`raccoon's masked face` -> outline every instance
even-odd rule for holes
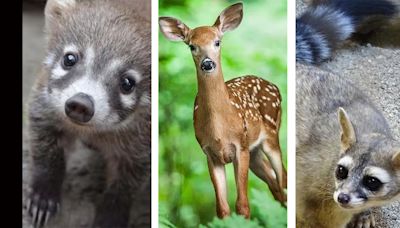
[[[105,130],[127,125],[133,120],[136,112],[145,108],[149,109],[150,105],[150,34],[147,22],[137,23],[142,18],[135,18],[130,11],[114,7],[111,2],[102,4],[97,2],[75,2],[60,13],[52,13],[51,8],[47,9],[49,14],[46,18],[49,32],[49,40],[48,55],[45,61],[45,68],[48,72],[47,92],[49,99],[49,103],[58,115],[70,126],[86,129]]]
[[[342,150],[340,153],[340,158],[337,164],[334,175],[335,181],[335,189],[333,197],[335,201],[341,208],[360,211],[373,207],[386,204],[400,197],[400,148],[400,144],[392,139],[388,139],[385,135],[377,134],[359,135],[356,141],[355,132],[347,115],[342,109],[339,113],[341,122],[342,132]]]

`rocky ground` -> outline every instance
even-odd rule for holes
[[[400,140],[400,14],[399,16],[387,26],[383,27],[370,36],[363,44],[352,42],[348,42],[336,52],[332,60],[320,66],[322,68],[334,72],[338,75],[348,78],[357,86],[363,90],[383,113],[387,119],[395,138]],[[380,209],[375,209],[375,215],[377,223],[377,227],[386,228],[400,227],[400,202],[394,202],[394,203]],[[301,1],[297,1],[297,14],[301,13],[304,9],[306,5]],[[396,1],[400,6],[400,1]]]

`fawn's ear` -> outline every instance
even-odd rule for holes
[[[184,41],[186,40],[190,30],[184,23],[177,19],[170,17],[160,17],[159,20],[159,24],[161,32],[163,33],[166,38],[172,41]]]
[[[398,170],[400,170],[400,149],[397,149],[397,152],[393,155],[392,159],[392,163],[394,167]]]
[[[243,16],[243,4],[240,2],[230,6],[221,12],[214,24],[214,26],[218,28],[221,33],[226,33],[224,32],[230,31],[238,27],[242,20]]]
[[[356,137],[354,129],[352,124],[346,112],[343,108],[340,107],[338,111],[339,122],[341,127],[341,149],[342,153],[346,152],[356,141]]]
[[[48,23],[57,21],[58,19],[63,13],[64,12],[71,9],[75,7],[76,3],[76,0],[48,0],[46,4],[45,10],[45,14],[46,22]]]

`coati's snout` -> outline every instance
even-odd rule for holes
[[[84,93],[79,93],[68,99],[65,103],[65,113],[72,121],[80,123],[85,123],[91,120],[94,114],[95,109],[93,99],[91,96]]]

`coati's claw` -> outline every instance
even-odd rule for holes
[[[375,220],[373,214],[369,210],[355,215],[354,215],[351,221],[347,226],[347,228],[371,228],[375,227]]]
[[[28,212],[32,219],[32,223],[35,228],[38,228],[43,227],[48,223],[49,219],[55,215],[59,209],[59,203],[55,203],[55,199],[50,199],[44,195],[35,194],[31,194],[27,201],[26,208]]]

